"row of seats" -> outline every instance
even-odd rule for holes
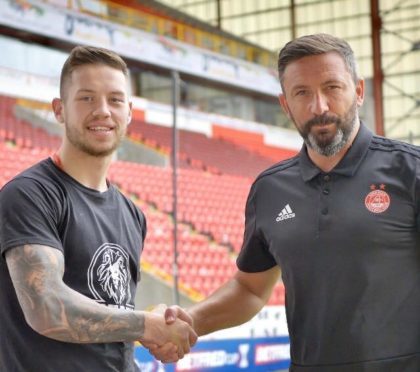
[[[225,248],[217,244],[212,243],[207,236],[193,232],[189,226],[184,224],[178,224],[177,237],[177,260],[179,267],[179,279],[182,283],[206,296],[211,292],[218,288],[218,284],[227,280],[232,276],[236,268],[235,262],[235,258],[228,253]],[[148,231],[144,250],[141,259],[168,273],[172,273],[172,269],[174,257],[173,232],[174,226],[172,220],[165,214],[143,203],[140,206],[147,218],[148,222]],[[206,282],[213,278],[218,278],[210,285]]]
[[[180,129],[178,132],[180,159],[183,160],[182,165],[209,171],[213,173],[231,174],[245,177],[254,178],[261,172],[274,162],[270,159],[260,155],[256,152],[252,152],[246,149],[223,140],[209,138],[203,134]],[[172,146],[172,129],[163,126],[147,123],[137,120],[133,120],[128,129],[128,134],[133,138],[141,141],[145,144],[158,149],[168,154],[170,153]]]
[[[61,143],[61,139],[57,136],[51,136],[44,130],[40,128],[35,128],[29,123],[23,120],[16,118],[13,112],[16,101],[15,99],[3,96],[0,96],[0,140],[13,142],[20,148],[30,148],[53,149],[57,149]]]
[[[38,161],[47,157],[52,152],[46,149],[30,148],[32,149],[22,148],[6,143],[0,138],[0,187],[3,187],[4,184],[12,178]]]
[[[187,169],[180,169],[178,174],[179,186],[179,192],[177,210],[179,220],[191,224],[196,230],[213,237],[217,242],[228,245],[236,251],[240,249],[244,225],[244,208],[251,181],[246,178],[223,175],[208,174],[202,171]],[[172,213],[173,203],[171,169],[161,168],[129,162],[118,162],[118,167],[115,163],[110,170],[110,177],[126,191],[137,195],[142,199],[154,204],[160,210],[167,213]]]

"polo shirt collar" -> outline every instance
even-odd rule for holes
[[[361,121],[359,130],[351,146],[341,161],[329,173],[339,174],[346,176],[353,176],[357,170],[369,147],[373,134]],[[317,167],[308,156],[306,145],[304,144],[299,154],[299,161],[301,174],[304,181],[306,182],[312,179],[323,171]]]

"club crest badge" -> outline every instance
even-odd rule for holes
[[[371,190],[365,199],[365,205],[367,209],[371,212],[376,214],[385,212],[389,208],[391,200],[389,194],[385,190],[385,185],[381,184],[378,190],[375,185],[371,185]]]

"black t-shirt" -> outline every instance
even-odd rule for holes
[[[4,257],[7,250],[26,244],[40,244],[58,249],[63,253],[65,264],[63,280],[71,288],[105,306],[134,309],[134,299],[139,273],[139,262],[146,231],[146,221],[141,211],[112,185],[103,193],[85,187],[55,166],[51,159],[46,159],[21,174],[4,186],[0,193],[0,246],[1,250],[0,265],[0,371],[38,372],[109,371],[136,371],[133,353],[133,343],[116,342],[112,343],[76,344],[56,341],[36,333],[27,324],[17,299]]]
[[[419,217],[420,197],[420,151],[418,147],[375,136],[363,124],[352,146],[338,165],[328,174],[322,172],[311,162],[304,147],[298,156],[273,166],[258,177],[251,189],[247,203],[244,243],[237,261],[239,269],[248,272],[260,272],[279,264],[286,291],[286,309],[291,345],[292,370],[317,372],[372,371],[420,371],[420,221]]]

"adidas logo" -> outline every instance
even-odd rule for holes
[[[287,204],[278,215],[276,218],[276,222],[278,222],[287,219],[294,218],[295,216],[295,212],[294,214],[289,204]]]

